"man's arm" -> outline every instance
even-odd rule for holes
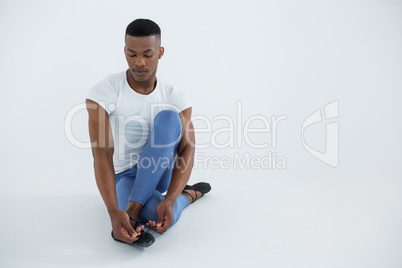
[[[157,208],[158,218],[157,227],[155,231],[161,234],[165,232],[171,225],[173,221],[173,206],[176,200],[186,185],[189,180],[193,166],[193,162],[195,149],[195,141],[194,128],[191,119],[192,108],[190,107],[180,113],[181,123],[182,121],[182,136],[178,148],[178,152],[175,164],[173,168],[171,181],[165,199],[159,203]]]
[[[113,158],[114,148],[112,132],[108,113],[98,104],[91,100],[87,99],[86,104],[89,117],[89,132],[91,143],[92,153],[94,160],[94,167],[96,182],[101,195],[106,206],[111,219],[114,234],[115,238],[130,243],[138,239],[134,237],[138,235],[131,226],[128,215],[123,211],[119,211],[116,192],[115,179],[115,172],[113,164]]]

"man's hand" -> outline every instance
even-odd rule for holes
[[[141,230],[145,227],[142,225],[137,227],[136,230],[131,226],[128,214],[124,211],[118,210],[113,212],[109,213],[110,215],[114,237],[119,240],[123,241],[130,244],[137,240],[138,240]]]
[[[150,221],[146,224],[151,228],[155,227],[153,230],[158,233],[162,234],[167,231],[170,226],[172,225],[173,221],[173,208],[174,202],[166,199],[164,200],[158,204],[157,208],[158,220],[156,224],[155,221]]]

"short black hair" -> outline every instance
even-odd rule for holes
[[[128,35],[136,37],[157,36],[160,38],[161,36],[161,31],[159,26],[153,21],[152,20],[139,18],[133,21],[127,26],[126,31],[126,35]]]

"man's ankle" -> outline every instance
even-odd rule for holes
[[[127,205],[126,210],[125,210],[128,215],[132,218],[136,220],[137,220],[139,215],[141,211],[144,206],[141,204],[137,202],[131,201],[129,201]]]

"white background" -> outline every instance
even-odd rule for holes
[[[398,1],[97,1],[12,1],[0,1],[0,116],[1,128],[0,267],[151,267],[162,266],[210,267],[227,266],[306,267],[402,267],[402,214],[401,116],[402,62],[402,4]],[[187,92],[193,103],[193,115],[216,116],[225,114],[235,119],[237,102],[241,100],[244,120],[257,113],[266,117],[286,115],[287,119],[278,124],[277,148],[254,149],[244,144],[240,147],[219,149],[211,148],[196,150],[206,156],[231,157],[236,153],[263,157],[269,151],[286,158],[286,169],[217,169],[201,166],[194,169],[190,182],[209,181],[213,191],[183,212],[180,221],[149,248],[142,250],[114,242],[110,236],[110,222],[94,180],[91,150],[74,147],[65,137],[65,118],[70,108],[82,103],[89,88],[107,75],[127,69],[123,52],[125,27],[138,17],[153,19],[161,26],[165,55],[159,63],[158,76]],[[337,99],[339,104],[339,127],[339,167],[333,168],[312,157],[303,147],[301,141],[301,125],[310,114]],[[325,121],[306,129],[306,141],[311,147],[325,151]],[[77,140],[89,142],[86,110],[80,110],[70,125]],[[270,134],[254,134],[255,143],[270,141]],[[197,133],[197,141],[205,143],[211,135]],[[226,126],[222,121],[212,121],[213,130]],[[199,121],[195,127],[205,127]]]

